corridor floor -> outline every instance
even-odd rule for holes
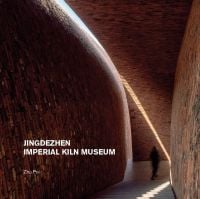
[[[136,162],[132,163],[132,161],[129,161],[127,165],[125,176],[123,181],[117,184],[110,187],[103,191],[98,193],[94,196],[93,195],[92,199],[143,199],[149,199],[153,198],[158,199],[174,199],[174,197],[169,181],[169,172],[168,174],[169,169],[168,162],[163,160],[160,164],[160,166],[157,179],[152,181],[151,179],[150,181],[151,171],[150,161]]]

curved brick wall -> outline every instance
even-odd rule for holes
[[[119,72],[128,82],[139,99],[148,116],[169,154],[170,139],[171,105],[175,67],[178,54],[191,2],[183,0],[177,1],[151,0],[144,0],[140,1],[136,0],[127,1],[123,0],[108,0],[104,1],[92,0],[82,1],[84,0],[66,0],[84,21],[101,42],[111,57]],[[151,130],[133,101],[128,95],[129,105],[131,116],[134,160],[147,160],[152,146],[158,144]]]
[[[199,154],[200,146],[200,25],[200,0],[194,0],[182,47],[181,50],[177,68],[172,113],[171,139],[172,177],[172,183],[178,199],[193,199],[200,198],[200,189],[199,191],[200,183],[200,152]]]
[[[0,198],[32,199],[39,198],[64,198],[83,198],[87,195],[119,181],[123,178],[125,163],[125,135],[130,129],[128,111],[125,94],[114,66],[104,50],[89,33],[77,25],[71,13],[64,13],[53,0],[20,0],[10,1],[2,0],[0,5],[0,131]],[[86,157],[61,156],[51,157],[39,156],[35,157],[22,157],[23,139],[40,139],[71,139],[71,148],[117,148],[116,156]],[[23,169],[36,169],[42,172],[38,177],[22,175]]]

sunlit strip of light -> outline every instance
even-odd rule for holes
[[[96,47],[96,49],[99,53],[100,54],[105,58],[103,59],[108,61],[108,66],[112,71],[113,74],[115,74],[115,76],[119,77],[119,75],[109,56],[103,47],[98,40],[94,35],[88,28],[81,19],[74,11],[65,1],[66,0],[55,0],[55,2],[59,7],[77,26],[81,31],[85,33],[85,37],[87,34],[87,36],[95,47]]]
[[[124,78],[125,77],[121,76],[122,82],[124,86],[130,95],[132,99],[135,103],[139,110],[143,116],[145,120],[149,126],[153,133],[155,137],[163,151],[169,162],[170,165],[171,163],[170,158],[168,153],[163,144],[160,138],[159,137],[157,132],[149,118],[140,101],[133,90],[129,84]]]
[[[170,181],[166,182],[151,190],[147,192],[141,196],[136,198],[137,199],[147,199],[152,198],[167,187],[168,187],[170,183],[168,182]]]
[[[66,0],[55,0],[55,1],[65,13],[67,15],[73,20],[73,22],[77,24],[84,32],[88,34],[99,47],[103,50],[104,50],[102,46],[96,38],[83,22],[80,18],[71,8],[65,1]]]

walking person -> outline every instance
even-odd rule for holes
[[[151,154],[150,152],[150,157],[152,165],[152,173],[151,180],[154,180],[157,176],[157,172],[159,167],[160,157],[159,153],[156,147],[154,146],[152,149]]]

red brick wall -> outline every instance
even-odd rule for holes
[[[183,199],[187,199],[200,198],[200,159],[200,89],[200,16],[200,0],[194,0],[194,4],[190,15],[184,39],[179,58],[177,69],[173,101],[172,114],[171,137],[172,172],[172,183],[178,198]]]
[[[92,0],[82,1],[84,0],[66,0],[72,7],[86,24],[92,31],[104,46],[120,73],[127,80],[140,101],[168,152],[169,152],[171,103],[174,73],[178,54],[190,6],[191,1],[175,1],[145,0],[141,1],[135,0],[130,1],[118,0],[108,0],[104,1]],[[129,98],[129,106],[131,114],[134,160],[147,160],[152,146],[158,144],[152,132],[130,97]]]
[[[57,198],[64,199],[83,198],[94,192],[119,181],[123,178],[125,166],[125,132],[130,127],[128,121],[128,109],[123,88],[111,62],[104,51],[96,44],[92,38],[78,27],[71,18],[58,9],[53,0],[20,0],[10,1],[2,0],[0,4],[0,129],[0,198],[33,199],[53,199]],[[71,139],[71,148],[116,148],[116,156],[58,156],[45,156],[23,157],[23,139]],[[41,172],[38,176],[28,175],[23,175],[23,169],[31,170],[35,169]]]

